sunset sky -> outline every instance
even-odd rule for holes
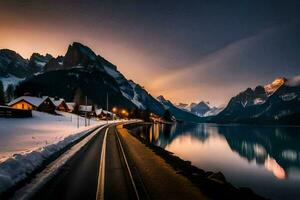
[[[175,0],[170,1],[106,0],[102,1],[90,0],[0,0],[0,48],[12,49],[28,59],[34,51],[42,54],[49,53],[54,56],[64,55],[70,43],[77,41],[91,47],[94,51],[117,65],[119,70],[128,78],[142,85],[155,96],[162,94],[167,98],[177,103],[182,102],[187,103],[202,100],[209,101],[213,104],[218,105],[226,103],[230,97],[249,87],[254,87],[259,84],[265,84],[280,76],[292,77],[300,74],[300,1],[251,0],[227,1],[211,1],[191,0],[187,1]]]

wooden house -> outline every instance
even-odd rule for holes
[[[68,106],[68,111],[71,112],[73,112],[76,104],[73,102],[66,102],[67,108]]]
[[[53,103],[56,107],[56,110],[60,111],[69,112],[69,108],[64,99],[55,98],[51,98],[51,99]]]
[[[56,106],[54,104],[49,97],[41,97],[43,98],[28,96],[22,96],[20,97],[19,97],[9,103],[8,106],[13,108],[25,110],[35,110],[50,113],[55,113]]]
[[[95,112],[96,116],[100,119],[104,120],[108,119],[111,120],[117,117],[116,116],[114,113],[101,109],[96,109]]]

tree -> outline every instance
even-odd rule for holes
[[[0,105],[4,105],[5,103],[5,97],[3,84],[1,80],[0,81]]]
[[[10,83],[7,87],[6,92],[6,98],[7,102],[9,102],[13,100],[15,96],[14,94],[15,90],[14,86],[11,84]]]
[[[170,122],[172,121],[172,116],[169,110],[168,109],[166,110],[165,111],[163,115],[163,119]]]

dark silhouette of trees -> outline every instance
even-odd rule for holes
[[[169,110],[167,109],[166,109],[163,115],[163,119],[166,121],[167,121],[171,122],[172,120],[172,116]]]
[[[15,97],[15,89],[13,85],[11,84],[9,84],[6,90],[6,98],[7,102],[8,102],[12,101]]]
[[[0,105],[4,105],[5,103],[5,96],[4,89],[2,81],[0,81]]]

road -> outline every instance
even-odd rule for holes
[[[107,128],[102,129],[90,142],[72,157],[62,168],[57,175],[48,182],[34,195],[32,199],[54,199],[60,200],[94,199],[92,200],[113,199],[123,200],[132,199],[207,199],[198,188],[194,187],[187,179],[182,176],[177,174],[167,163],[130,134],[120,126],[112,125]]]

